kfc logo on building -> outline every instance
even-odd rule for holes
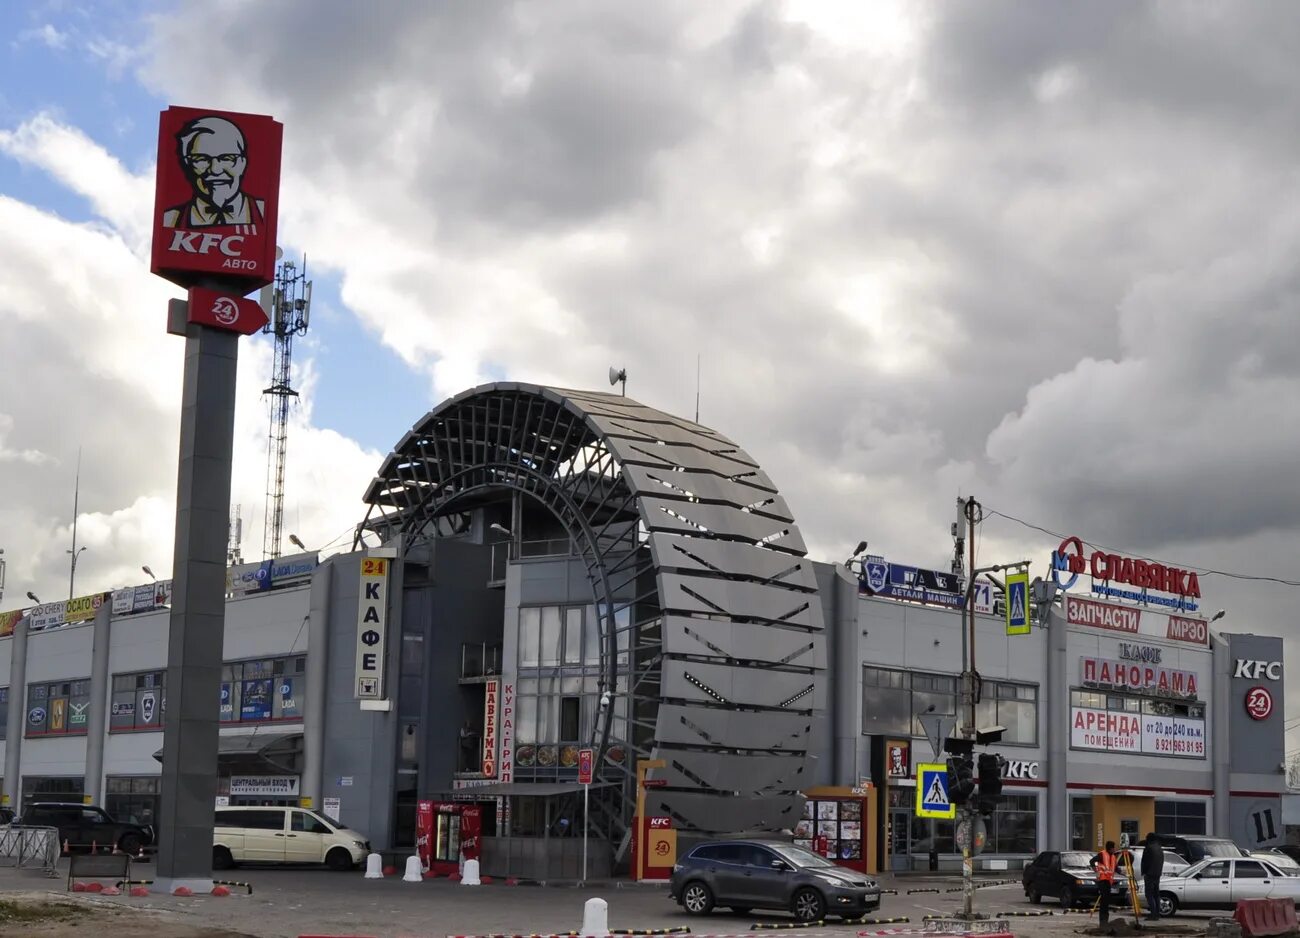
[[[224,281],[247,292],[273,280],[282,133],[282,125],[266,116],[172,107],[161,114],[158,154],[152,272],[187,288],[208,280]]]
[[[887,773],[890,778],[906,778],[910,776],[910,758],[909,745],[904,743],[890,743],[887,750]]]

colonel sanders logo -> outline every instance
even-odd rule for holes
[[[909,774],[908,746],[895,744],[888,747],[888,773],[890,777],[899,777],[906,778]]]
[[[183,204],[166,210],[162,222],[167,228],[200,228],[216,226],[235,226],[240,234],[256,234],[258,225],[264,223],[265,201],[242,190],[242,181],[249,164],[245,135],[234,122],[222,117],[207,115],[187,122],[176,135],[178,159],[192,190],[192,198]]]

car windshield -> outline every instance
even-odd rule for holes
[[[825,868],[836,866],[833,862],[817,854],[803,848],[781,844],[767,844],[771,849],[794,866],[804,868]]]
[[[1083,852],[1068,852],[1061,855],[1061,864],[1063,868],[1088,868],[1091,859],[1091,855]]]
[[[1232,858],[1242,856],[1242,851],[1233,843],[1229,841],[1204,841],[1199,843],[1206,857],[1213,857]]]

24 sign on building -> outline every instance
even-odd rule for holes
[[[389,562],[386,558],[362,557],[360,564],[360,585],[355,676],[356,696],[360,699],[382,699],[384,695],[384,663],[387,622],[387,591]]]

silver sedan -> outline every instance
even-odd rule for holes
[[[1232,909],[1241,899],[1264,898],[1286,898],[1300,904],[1300,877],[1289,875],[1277,866],[1257,855],[1232,859],[1210,858],[1192,865],[1177,876],[1161,878],[1158,911],[1161,916],[1171,916],[1181,909]]]

